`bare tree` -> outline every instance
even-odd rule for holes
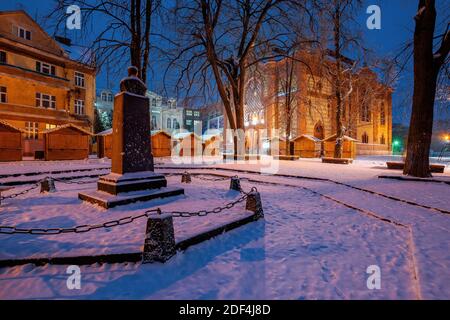
[[[138,68],[140,78],[146,83],[149,66],[150,44],[152,18],[159,5],[159,0],[132,0],[128,1],[120,0],[56,0],[54,9],[47,15],[47,20],[54,22],[55,33],[66,34],[65,24],[67,16],[66,9],[71,5],[79,5],[82,15],[82,28],[79,36],[74,40],[82,42],[82,46],[88,49],[81,55],[80,60],[85,60],[87,55],[94,56],[98,67],[102,66],[106,62],[115,67],[115,72],[123,74],[123,67],[130,64]]]
[[[287,4],[288,0],[245,0],[237,1],[205,0],[185,1],[179,0],[174,11],[177,21],[177,40],[174,58],[170,64],[169,69],[175,66],[180,69],[180,78],[187,77],[189,86],[193,84],[197,78],[202,78],[204,86],[210,86],[208,80],[212,78],[220,98],[223,104],[230,128],[238,131],[234,138],[234,152],[235,156],[244,154],[244,148],[238,151],[238,146],[243,146],[244,136],[245,132],[244,119],[244,112],[245,94],[249,71],[254,66],[272,54],[270,49],[271,43],[281,40],[290,31],[285,28],[283,34],[283,26],[280,20],[283,18],[283,5]]]
[[[344,124],[343,118],[345,110],[345,104],[349,102],[354,89],[353,80],[353,75],[356,71],[360,61],[353,56],[351,60],[345,57],[345,53],[352,49],[358,54],[366,50],[362,45],[358,33],[355,29],[356,24],[354,18],[355,11],[361,4],[361,0],[325,0],[323,1],[318,1],[318,7],[320,19],[322,36],[322,55],[324,60],[321,64],[323,71],[323,75],[332,83],[334,91],[335,109],[335,115],[334,119],[336,134],[336,143],[334,153],[334,158],[341,158],[343,151],[343,139],[347,129]],[[330,64],[330,56],[333,60]],[[332,28],[327,28],[328,24]]]
[[[442,68],[449,63],[448,59],[448,55],[450,51],[450,24],[447,24],[445,31],[440,35],[435,35],[437,14],[435,0],[419,0],[417,16],[416,14],[415,19],[416,23],[414,37],[414,90],[412,107],[412,111],[409,130],[407,151],[404,174],[419,177],[427,177],[431,176],[429,164],[429,155],[433,128],[434,108],[439,74]],[[436,41],[439,41],[437,50],[435,50]]]

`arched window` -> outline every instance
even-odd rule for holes
[[[152,106],[155,107],[156,107],[156,100],[154,97],[152,100]]]
[[[167,128],[170,129],[171,129],[172,125],[171,119],[169,118],[167,118]]]
[[[174,118],[173,121],[173,128],[175,129],[179,129],[180,128],[179,121],[178,123],[177,119]]]
[[[371,117],[369,103],[367,100],[363,102],[361,106],[361,112],[360,117],[362,122],[369,122],[371,121]]]
[[[362,136],[362,143],[367,144],[369,143],[369,138],[367,133],[365,131]]]
[[[381,103],[380,110],[380,123],[381,125],[385,125],[386,124],[386,120],[385,105],[384,103]]]
[[[102,92],[101,95],[101,100],[103,101],[107,101],[107,94],[104,92]]]

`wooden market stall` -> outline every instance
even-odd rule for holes
[[[56,128],[47,130],[42,132],[44,137],[44,150],[45,160],[79,160],[88,158],[89,154],[89,141],[92,134],[88,131],[72,124],[68,124]]]
[[[215,134],[211,135],[204,135],[202,136],[203,142],[203,154],[207,156],[216,156],[220,154],[220,152],[222,141],[221,136],[218,134]]]
[[[272,156],[283,156],[287,154],[286,151],[286,140],[282,138],[277,137],[273,137],[269,140],[270,146],[269,154]]]
[[[201,156],[203,151],[202,144],[202,138],[196,134],[191,132],[185,132],[181,133],[178,133],[173,136],[174,140],[174,149],[176,154],[181,157],[186,156]]]
[[[98,158],[104,158],[106,157],[111,159],[112,155],[112,129],[109,129],[104,131],[97,134],[96,133],[97,143],[97,154]]]
[[[342,158],[351,159],[355,159],[356,155],[356,143],[359,141],[348,136],[344,136],[343,151]],[[324,149],[325,157],[328,158],[333,158],[334,156],[334,150],[336,142],[336,134],[333,135],[328,137],[323,140],[324,144]]]
[[[22,161],[23,145],[22,130],[13,126],[6,122],[0,120],[0,161]]]
[[[319,158],[321,155],[322,145],[322,141],[314,136],[310,135],[303,134],[294,140],[294,154],[302,158]]]
[[[152,131],[151,137],[152,149],[152,153],[154,157],[167,157],[171,156],[171,142],[172,138],[170,134],[164,131],[160,130],[158,131]]]

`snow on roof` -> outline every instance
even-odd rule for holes
[[[103,136],[107,135],[112,134],[112,128],[106,130],[101,132],[100,132],[95,135],[99,136]]]
[[[211,140],[213,138],[219,137],[222,135],[219,133],[214,133],[210,134],[206,134],[202,135],[202,137],[203,141]]]
[[[72,128],[76,130],[86,134],[88,135],[92,135],[92,133],[82,128],[72,124],[67,124],[51,129],[49,129],[41,132],[44,134],[55,132],[66,128]]]
[[[170,136],[172,135],[164,130],[152,130],[151,133],[152,136],[160,133],[167,135],[168,137],[172,137]]]
[[[192,132],[180,132],[172,135],[175,140],[180,140],[185,138],[191,135],[198,139],[202,139],[201,137],[196,134]]]
[[[305,138],[309,140],[311,140],[315,142],[319,142],[322,141],[318,138],[311,135],[303,134],[301,135],[295,139],[293,140],[296,140],[300,138]]]
[[[0,119],[0,124],[4,126],[19,132],[24,133],[25,131],[25,130],[18,128],[5,121],[1,120]]]
[[[332,135],[324,139],[323,141],[331,141],[336,139],[337,134],[333,134],[335,135]],[[352,141],[357,142],[359,141],[355,139],[346,135],[344,135],[343,138],[346,141]]]

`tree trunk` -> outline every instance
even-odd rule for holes
[[[341,37],[341,29],[340,4],[338,1],[335,8],[334,23],[334,40],[336,67],[335,86],[336,108],[336,115],[335,119],[336,123],[336,140],[334,152],[334,158],[342,158],[343,150],[343,139],[344,133],[342,121],[342,78],[342,69],[340,49]]]
[[[145,20],[144,41],[144,49],[142,63],[142,78],[141,78],[144,83],[146,83],[147,79],[147,70],[149,63],[150,40],[151,19],[152,9],[152,0],[146,0],[145,15]]]
[[[418,14],[416,17],[416,24],[414,38],[414,90],[412,112],[409,130],[406,160],[403,174],[418,177],[431,177],[429,162],[429,157],[432,134],[434,106],[437,82],[437,78],[439,70],[434,64],[433,47],[433,42],[436,18],[436,13],[434,5],[434,1],[426,0],[420,0]]]

